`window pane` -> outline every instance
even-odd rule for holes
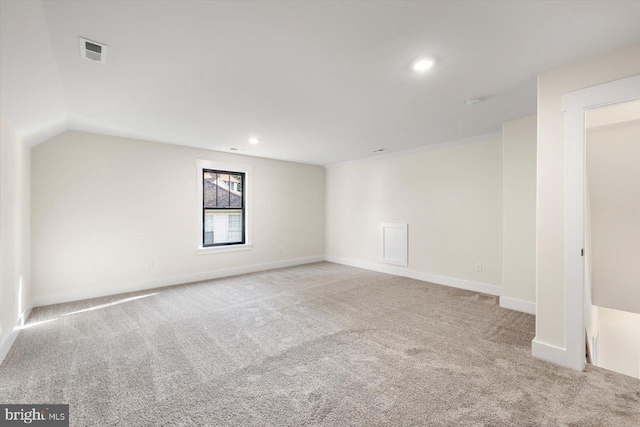
[[[217,207],[231,207],[231,202],[230,198],[231,194],[229,184],[230,186],[230,178],[229,174],[218,174],[218,179],[216,183],[218,184],[218,196]]]
[[[228,220],[228,225],[229,241],[242,241],[242,217],[241,213],[234,213],[229,215]]]
[[[242,211],[230,210],[205,210],[204,241],[204,245],[231,243],[242,243],[243,238],[242,221]]]
[[[232,203],[231,207],[243,207],[242,204],[243,197],[242,193],[243,189],[243,175],[236,175],[232,174],[230,178],[232,185],[231,189],[233,196],[231,203]]]
[[[204,245],[209,245],[214,243],[213,240],[213,214],[206,213],[205,215],[204,224]]]
[[[203,172],[203,197],[204,207],[216,207],[216,190],[217,186],[215,185],[217,174],[208,172]]]
[[[234,174],[212,171],[205,171],[203,175],[204,208],[243,208],[242,192],[243,174]]]

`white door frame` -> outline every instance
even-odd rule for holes
[[[585,339],[584,306],[585,267],[583,253],[585,238],[585,205],[586,143],[585,116],[586,110],[630,100],[640,98],[640,75],[631,77],[565,94],[563,98],[563,109],[565,113],[565,278],[565,323],[566,351],[563,365],[578,370],[585,370]]]

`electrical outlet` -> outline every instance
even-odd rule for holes
[[[476,264],[475,268],[476,272],[482,272],[482,263],[476,263]]]
[[[277,253],[280,254],[282,253],[283,249],[282,248],[278,248]]]
[[[153,261],[149,261],[147,264],[147,268],[150,269],[154,268],[154,263]]]

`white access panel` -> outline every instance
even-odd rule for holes
[[[381,262],[391,264],[403,266],[408,266],[408,235],[407,237],[408,225],[405,223],[381,223]]]

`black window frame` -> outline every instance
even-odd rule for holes
[[[201,177],[202,183],[202,230],[201,243],[203,248],[225,246],[242,245],[246,244],[246,202],[245,198],[246,174],[245,172],[238,172],[213,169],[203,168]],[[205,174],[207,173],[237,175],[241,176],[242,187],[241,196],[241,207],[228,207],[216,208],[206,207],[205,198]],[[242,213],[242,238],[240,242],[229,242],[205,244],[205,218],[207,210],[223,210],[236,211],[240,210]],[[229,188],[229,192],[231,192],[230,187]],[[217,189],[216,191],[216,198],[217,196]]]

